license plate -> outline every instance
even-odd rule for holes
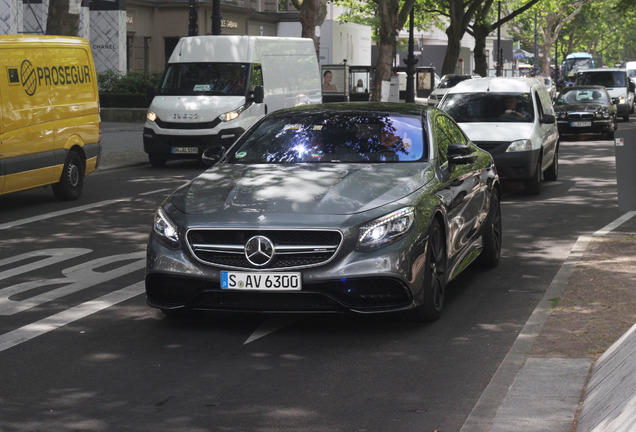
[[[592,123],[591,121],[575,121],[571,122],[571,127],[591,127]]]
[[[175,154],[197,154],[198,152],[198,148],[196,147],[173,147],[172,149],[172,153]]]
[[[301,290],[302,286],[301,277],[301,273],[295,272],[260,272],[256,273],[238,272],[221,272],[221,289],[252,290],[270,290],[274,291],[281,290]]]

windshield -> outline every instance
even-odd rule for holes
[[[626,72],[622,71],[599,71],[597,72],[580,72],[577,78],[577,85],[599,85],[607,87],[626,87]]]
[[[488,92],[485,93],[447,94],[445,102],[441,109],[445,110],[457,123],[475,122],[534,122],[534,113],[531,95],[527,93],[494,93]]]
[[[244,96],[246,92],[246,82],[249,68],[249,64],[227,63],[175,63],[168,66],[164,75],[159,92],[162,95],[227,95]]]
[[[598,103],[607,104],[610,102],[606,92],[593,89],[565,89],[559,96],[557,100],[557,104],[565,104]]]
[[[456,85],[460,82],[466,80],[470,78],[470,76],[444,76],[440,82],[439,87],[440,88],[442,89],[454,87]]]
[[[248,134],[231,154],[229,163],[253,164],[268,163],[304,163],[337,162],[349,163],[366,162],[405,162],[424,160],[428,157],[420,118],[401,116],[388,116],[351,113],[343,114],[320,114],[285,115],[267,118]]]

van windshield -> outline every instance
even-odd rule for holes
[[[599,85],[611,88],[616,87],[626,87],[626,73],[623,71],[596,71],[594,72],[580,72],[577,78],[577,85]]]
[[[527,93],[501,93],[485,92],[483,93],[447,94],[444,104],[440,108],[445,111],[458,123],[475,122],[534,122],[534,113],[531,94]]]
[[[249,64],[229,63],[176,63],[169,64],[163,77],[159,92],[160,95],[224,95],[245,96]]]

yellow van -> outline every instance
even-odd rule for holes
[[[101,154],[101,135],[97,80],[91,51],[88,41],[80,38],[52,36],[0,36],[0,194],[4,194],[52,184],[55,196],[61,200],[73,200],[79,197],[83,189],[84,176],[92,172],[98,167]]]

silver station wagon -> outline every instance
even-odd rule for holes
[[[441,110],[409,104],[364,104],[313,105],[278,111],[263,118],[228,149],[210,148],[203,156],[213,166],[169,196],[157,211],[148,246],[146,283],[147,303],[170,314],[193,310],[267,312],[400,312],[415,321],[437,320],[443,307],[447,283],[474,261],[493,268],[499,261],[502,239],[499,180],[491,155],[472,144],[453,120]]]

